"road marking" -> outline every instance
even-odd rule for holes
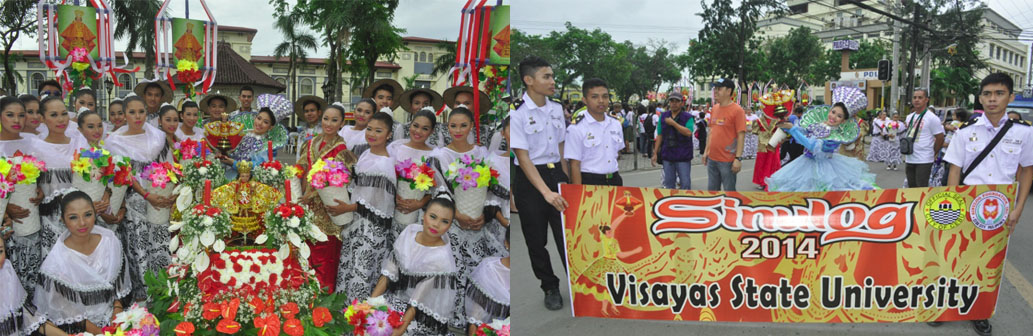
[[[1006,259],[1006,262],[1004,272],[1005,277],[1017,290],[1031,308],[1033,308],[1033,285],[1022,275],[1019,272],[1011,262]]]

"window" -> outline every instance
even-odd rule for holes
[[[44,74],[36,72],[38,73],[33,73],[31,76],[31,86],[28,91],[31,92],[38,92],[38,90],[41,84],[45,79],[44,78]]]
[[[390,78],[391,76],[391,72],[389,71],[378,71],[376,74],[376,78]]]
[[[133,83],[133,78],[128,74],[123,73],[118,76],[118,80],[123,87],[118,87],[118,90],[116,94],[119,97],[123,97],[132,91],[135,86],[135,83]]]
[[[313,67],[303,67],[300,72],[303,74],[315,74],[315,68]]]
[[[1001,59],[1001,49],[999,48],[997,48],[996,58],[999,60]]]
[[[992,57],[994,53],[994,46],[995,45],[991,44],[989,46],[989,55]]]
[[[420,52],[419,58],[414,65],[414,73],[419,74],[430,74],[433,69],[433,56],[432,52],[429,56],[426,52]]]
[[[427,60],[427,56],[425,52],[421,52],[420,55],[419,62],[426,62]]]
[[[431,87],[431,81],[420,81],[418,80],[414,82],[415,87],[420,88],[430,89]]]
[[[303,78],[300,82],[299,93],[303,95],[312,95],[314,88],[314,80],[311,78]]]
[[[273,66],[273,73],[280,73],[284,74],[288,73],[289,67],[283,66]]]
[[[808,4],[810,3],[802,3],[802,4],[791,6],[789,8],[791,14],[802,14],[807,13],[808,9]]]
[[[427,62],[432,63],[434,62],[433,53],[428,53],[428,55]]]

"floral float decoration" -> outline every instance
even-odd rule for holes
[[[38,22],[36,34],[38,41],[39,61],[52,71],[65,92],[70,92],[74,96],[80,88],[92,86],[94,82],[106,76],[110,78],[115,86],[124,86],[119,82],[118,74],[139,71],[139,67],[127,70],[128,56],[123,52],[121,65],[114,49],[112,24],[114,14],[106,1],[89,0],[89,6],[73,6],[69,4],[60,4],[40,2],[36,16]],[[59,28],[59,21],[72,23]],[[73,20],[69,15],[76,15]]]

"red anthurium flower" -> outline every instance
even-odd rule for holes
[[[180,301],[177,299],[176,298],[167,310],[168,313],[177,313],[180,307]]]
[[[236,316],[240,304],[240,300],[237,298],[235,298],[230,301],[222,303],[222,315],[224,319],[234,320]]]
[[[332,321],[332,315],[326,307],[316,307],[313,311],[313,323],[317,328],[321,328],[327,323]]]
[[[102,332],[107,333],[113,334],[117,332],[117,328],[114,326],[109,326],[102,328]]]
[[[215,216],[219,214],[220,212],[221,211],[217,208],[215,207],[209,207],[207,210],[207,215],[210,216]]]
[[[303,209],[300,205],[295,205],[294,210],[295,216],[299,217],[303,217],[304,214]]]
[[[397,311],[393,311],[389,314],[388,318],[388,322],[392,327],[393,328],[399,328],[402,324],[402,314]]]
[[[299,308],[297,304],[293,302],[290,302],[279,307],[279,311],[283,317],[288,319],[293,318],[299,312]]]
[[[181,322],[175,327],[174,331],[177,336],[191,336],[195,330],[194,325],[190,322]]]
[[[216,331],[227,334],[234,334],[240,330],[242,326],[238,322],[228,319],[222,319],[217,325]]]
[[[280,331],[280,322],[277,316],[273,314],[266,314],[263,316],[255,319],[254,322],[255,327],[259,329],[258,334],[260,336],[275,336],[279,335]]]
[[[265,308],[265,303],[260,299],[256,297],[250,300],[249,304],[254,312],[260,312],[264,310]]]
[[[202,317],[208,320],[213,320],[217,317],[221,315],[221,311],[220,306],[214,303],[210,302],[204,304],[202,308],[203,310]]]
[[[304,329],[300,320],[294,318],[290,318],[284,323],[283,328],[284,332],[291,336],[302,336],[304,333]]]

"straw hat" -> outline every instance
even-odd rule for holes
[[[450,109],[455,109],[457,105],[455,101],[456,96],[460,93],[465,92],[472,94],[473,88],[469,86],[457,86],[447,89],[443,94],[443,99],[446,105],[448,105]],[[478,91],[480,96],[478,101],[481,113],[486,113],[491,107],[491,102],[489,96],[482,91]]]
[[[391,109],[393,110],[398,107],[400,102],[399,97],[402,94],[403,90],[402,86],[396,81],[392,79],[382,79],[376,81],[371,85],[364,90],[362,98],[373,98],[374,93],[376,89],[386,85],[390,87],[393,92],[393,96]]]
[[[444,103],[441,95],[431,89],[423,88],[416,88],[404,92],[397,100],[401,103],[401,107],[407,112],[412,113],[417,112],[412,110],[412,104],[411,102],[413,97],[416,93],[423,92],[431,96],[431,105],[434,109],[436,111],[440,110]]]
[[[207,114],[208,108],[209,103],[212,98],[220,97],[226,101],[226,107],[224,113],[228,114],[233,111],[237,110],[237,105],[236,101],[232,98],[228,96],[224,95],[219,92],[215,92],[207,95],[199,102],[199,109],[203,112]]]
[[[145,97],[145,88],[153,83],[161,88],[163,94],[160,102],[165,103],[173,103],[173,92],[166,82],[162,81],[156,81],[154,82],[140,82],[135,86],[133,91],[137,95],[141,97]]]
[[[304,105],[309,102],[315,102],[318,104],[321,111],[327,107],[328,105],[325,99],[312,95],[306,95],[308,96],[303,96],[297,99],[294,104],[294,111],[297,116],[299,121],[304,121]]]

